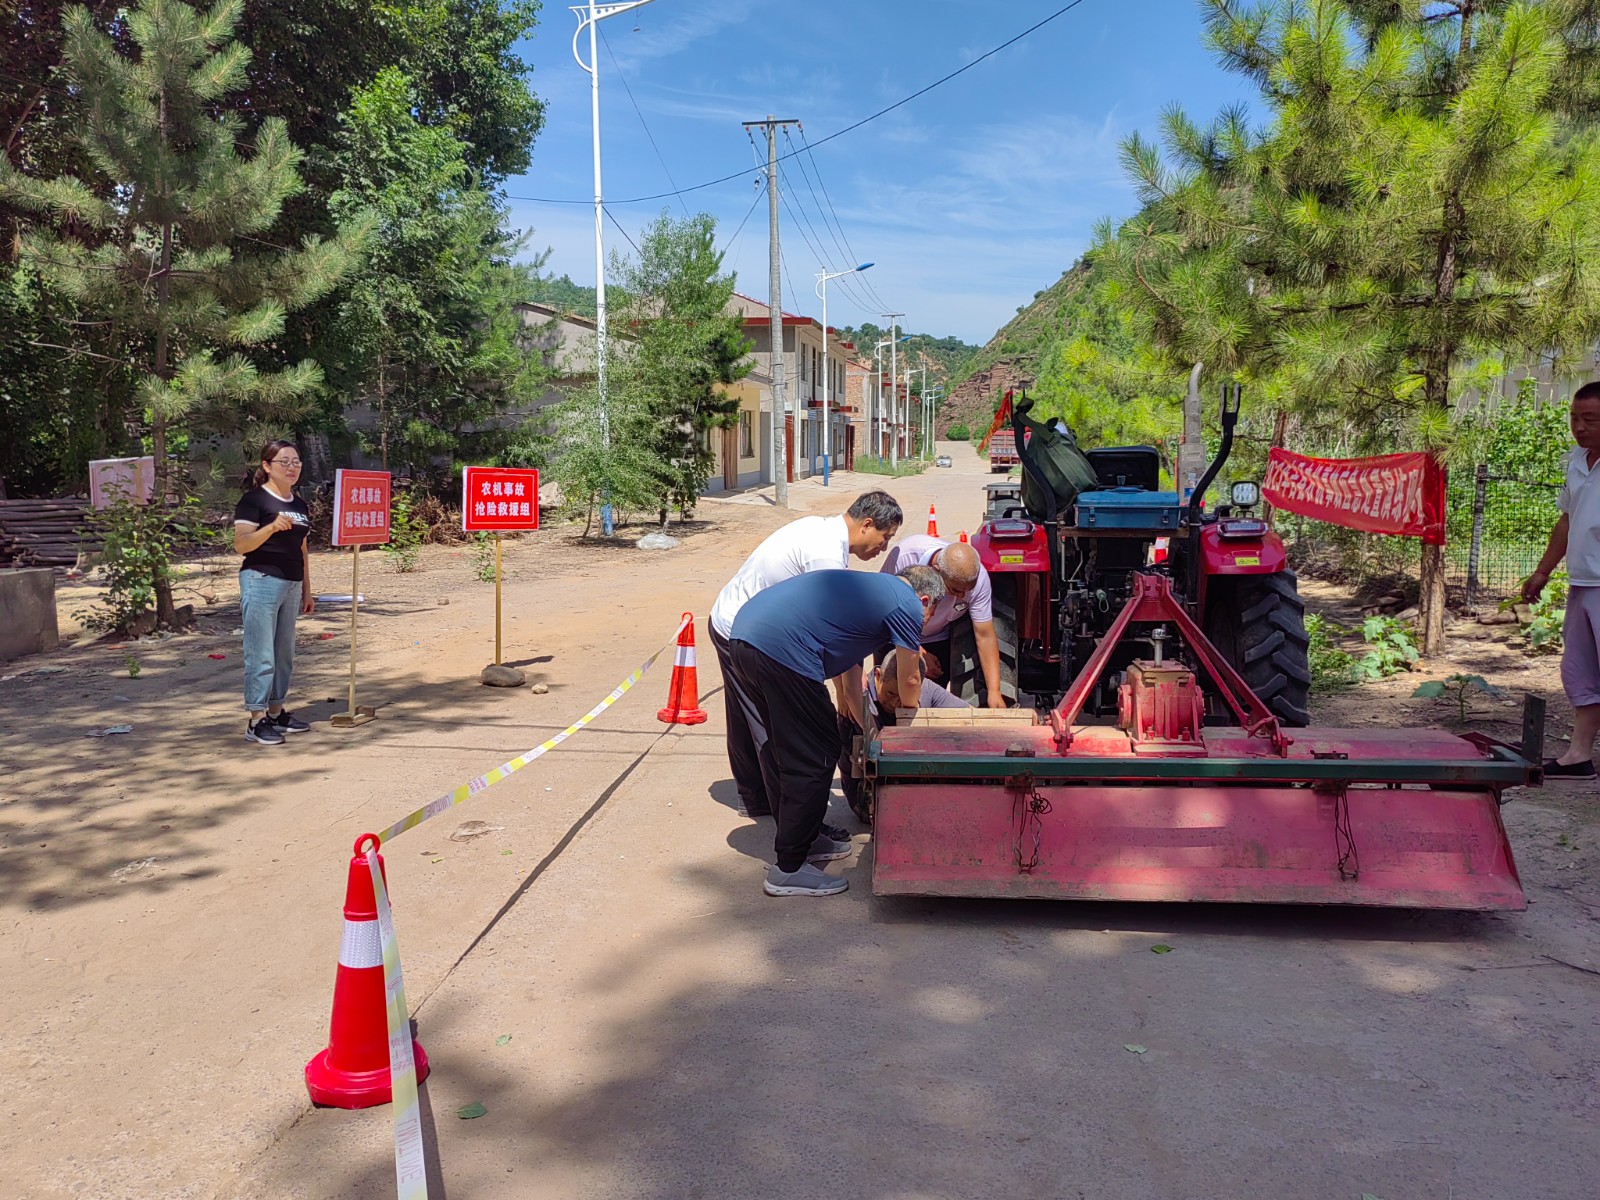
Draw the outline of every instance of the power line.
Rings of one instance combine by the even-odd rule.
[[[755,208],[764,195],[764,189],[757,188],[751,204],[749,208],[733,234],[725,243],[720,253],[725,255],[731,252],[732,248],[736,245],[744,227]]]
[[[804,224],[800,231],[802,236],[825,270],[831,266],[832,256],[823,248],[823,239],[816,231],[803,207],[799,208],[800,217],[796,218],[794,209],[789,208],[788,196],[793,193],[796,197],[795,204],[799,206],[798,193],[791,185],[786,172],[780,166],[780,174],[785,183],[786,191],[780,195],[786,210],[790,212],[791,219]],[[848,300],[863,311],[869,311],[854,291],[845,286],[843,290]],[[838,282],[842,282],[845,277],[841,276]]]
[[[818,147],[852,132],[898,109],[945,84],[1020,41],[1079,6],[1085,0],[1072,1],[1006,41],[915,92],[811,144],[811,148]],[[741,170],[687,188],[609,202],[616,204],[631,204],[678,197],[725,183],[743,176],[745,171]],[[521,202],[560,204],[591,204],[593,198],[575,199],[543,197],[506,196]],[[779,162],[802,153],[798,150],[779,158]]]
[[[841,240],[842,229],[837,233],[829,224],[810,174],[805,165],[805,160],[802,156],[797,160],[817,210],[818,217],[835,246],[848,259],[846,266],[853,267],[862,261],[848,245],[847,239]],[[861,272],[846,276],[841,276],[838,282],[852,302],[864,312],[869,311],[869,303],[876,303],[881,308],[887,307],[875,294],[870,283]],[[866,294],[866,303],[857,298],[854,286],[860,286]],[[792,143],[785,130],[785,138]],[[820,171],[817,177],[820,183]]]
[[[633,248],[636,254],[643,254],[639,247],[634,241],[628,232],[611,212],[608,206],[602,206],[606,216],[624,237]]]
[[[605,34],[603,26],[597,26],[598,32],[620,80],[639,120],[671,186],[676,189],[677,185],[636,100],[625,76]],[[682,199],[682,192],[674,192],[685,216],[689,216],[688,210]]]
[[[849,256],[856,262],[861,261],[851,246],[840,222],[830,196],[823,182],[820,169],[808,140],[806,139],[803,127],[801,127],[802,143],[812,162],[812,167],[829,211],[833,216],[834,223],[843,239]],[[862,281],[869,297],[876,302],[880,310],[885,310],[889,307],[877,292],[871,280],[863,277]]]

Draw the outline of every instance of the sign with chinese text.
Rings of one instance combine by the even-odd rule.
[[[391,475],[386,472],[339,469],[336,473],[333,535],[332,542],[336,546],[385,544],[390,540],[390,507]]]
[[[538,470],[513,468],[465,467],[463,479],[463,529],[468,532],[497,532],[530,531],[539,529]]]
[[[1445,473],[1435,458],[1423,452],[1352,459],[1318,459],[1273,447],[1262,486],[1262,495],[1276,508],[1364,532],[1419,537],[1429,544],[1445,544]]]

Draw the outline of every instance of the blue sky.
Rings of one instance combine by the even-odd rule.
[[[819,316],[815,272],[853,266],[845,246],[875,265],[865,278],[836,281],[828,286],[829,324],[851,325],[896,308],[908,329],[981,343],[1083,252],[1097,218],[1130,214],[1134,199],[1118,163],[1118,143],[1133,131],[1155,132],[1162,108],[1177,101],[1198,118],[1253,96],[1246,83],[1223,72],[1201,42],[1199,8],[1192,0],[1085,0],[1079,7],[925,97],[784,165],[780,181],[785,309]],[[921,88],[1054,12],[1065,0],[1027,0],[1007,6],[965,0],[896,0],[871,6],[826,0],[794,5],[763,0],[658,0],[603,22],[600,51],[604,194],[614,217],[633,237],[665,207],[681,217],[680,201],[619,202],[744,171],[737,179],[681,197],[689,212],[711,212],[742,292],[767,298],[767,206],[757,198],[757,154],[740,122],[772,115],[804,121],[778,149],[800,149]],[[591,127],[588,77],[571,57],[576,18],[560,4],[546,4],[540,27],[522,47],[548,111],[528,175],[508,182],[514,224],[532,230],[531,247],[552,250],[547,270],[594,283]],[[620,231],[607,221],[606,249],[628,248]],[[526,197],[578,198],[587,204],[535,204]]]

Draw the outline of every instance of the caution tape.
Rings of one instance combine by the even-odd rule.
[[[692,618],[686,616],[669,641],[655,652],[598,704],[574,723],[543,743],[479,777],[458,786],[451,791],[413,812],[377,835],[381,844],[460,804],[513,774],[555,748],[589,724],[635,686],[667,649],[672,648]]]
[[[425,1153],[421,1127],[418,1087],[411,1029],[395,928],[376,846],[369,846],[365,854],[374,890],[382,951],[394,1129],[395,1168],[398,1200],[428,1200]]]

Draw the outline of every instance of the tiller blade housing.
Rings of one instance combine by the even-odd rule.
[[[936,710],[918,713],[909,723],[869,733],[862,763],[874,786],[874,891],[879,894],[1115,900],[1318,903],[1472,910],[1521,910],[1526,903],[1498,808],[1505,788],[1541,781],[1537,752],[1439,730],[1307,729],[1288,735],[1187,616],[1161,576],[1141,576],[1126,610],[1046,722],[1030,711]],[[1171,661],[1138,661],[1123,677],[1118,727],[1076,723],[1114,645],[1131,623],[1174,624],[1239,721],[1236,727],[1204,727],[1198,683],[1184,665]]]

